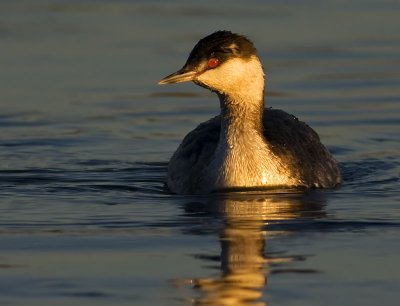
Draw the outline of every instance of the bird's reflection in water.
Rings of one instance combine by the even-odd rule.
[[[224,225],[219,233],[219,237],[221,245],[221,271],[218,275],[205,278],[196,278],[191,280],[200,295],[192,300],[191,305],[216,305],[220,306],[231,305],[245,306],[250,305],[267,305],[262,297],[268,274],[268,265],[273,263],[291,261],[291,257],[265,257],[266,238],[268,234],[268,222],[275,223],[279,220],[286,220],[295,218],[308,217],[316,218],[323,217],[323,200],[301,194],[278,194],[268,195],[246,194],[237,193],[222,195],[196,203],[187,203],[186,210],[192,213],[197,210],[199,214],[210,214],[219,218]],[[283,229],[279,234],[286,234]]]

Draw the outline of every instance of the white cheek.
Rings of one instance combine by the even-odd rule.
[[[221,94],[230,96],[233,100],[240,101],[244,99],[248,100],[247,103],[255,102],[256,103],[263,99],[264,81],[264,75],[261,63],[258,58],[254,56],[253,58],[246,60],[239,58],[230,59],[214,69],[210,69],[197,76],[197,83]],[[249,94],[251,97],[249,100]]]
[[[221,92],[231,91],[234,87],[240,86],[240,83],[243,82],[243,77],[245,74],[245,67],[240,59],[232,59],[222,64],[218,67],[213,69],[209,69],[197,77],[197,80],[202,83]]]

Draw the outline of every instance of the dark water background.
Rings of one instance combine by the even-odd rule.
[[[400,211],[399,207],[400,131],[400,5],[398,1],[349,0],[345,1],[249,1],[233,3],[229,1],[66,1],[38,0],[34,1],[0,1],[0,305],[267,305],[398,305],[400,285]],[[272,193],[234,194],[194,197],[171,195],[162,188],[168,159],[186,133],[218,112],[218,101],[212,94],[191,84],[162,87],[155,85],[159,79],[181,67],[198,39],[218,29],[227,29],[247,35],[255,42],[267,73],[267,105],[296,115],[315,129],[340,163],[345,178],[341,189],[300,192],[281,190]]]

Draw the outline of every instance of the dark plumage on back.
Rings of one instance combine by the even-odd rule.
[[[313,187],[331,188],[340,183],[340,171],[335,160],[334,160],[329,152],[320,142],[318,134],[310,127],[305,123],[298,120],[298,118],[281,110],[268,108],[264,110],[263,124],[265,140],[271,145],[271,149],[274,154],[281,157],[290,168],[295,169],[299,169],[298,175],[304,182],[299,186],[308,188]],[[184,173],[201,173],[204,169],[204,160],[211,160],[219,141],[221,116],[217,116],[201,124],[187,135],[172,157],[169,165],[171,177],[178,176]],[[189,175],[187,185],[192,187],[185,193],[196,193],[202,183],[201,176]]]

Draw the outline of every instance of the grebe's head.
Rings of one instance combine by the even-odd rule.
[[[201,86],[224,95],[229,95],[237,91],[254,90],[259,91],[263,91],[264,85],[264,76],[261,64],[257,56],[255,47],[249,39],[241,35],[235,34],[229,31],[217,31],[199,41],[192,50],[185,64],[181,69],[159,81],[159,84],[169,84],[192,81]]]

